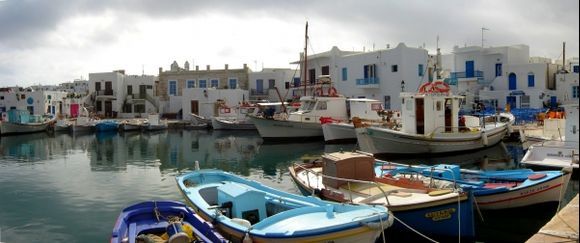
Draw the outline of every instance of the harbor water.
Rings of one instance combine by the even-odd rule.
[[[217,168],[255,180],[268,186],[293,193],[299,193],[286,169],[294,162],[314,159],[324,153],[342,150],[353,150],[356,144],[326,145],[322,142],[279,144],[265,144],[256,131],[241,132],[194,130],[190,131],[166,131],[154,133],[143,133],[139,132],[77,135],[45,133],[0,137],[0,242],[108,242],[116,219],[121,209],[133,203],[148,200],[182,200],[176,185],[174,176],[195,169],[195,161],[199,161],[200,168]],[[539,230],[553,215],[558,205],[550,206],[543,205],[539,208],[496,212],[483,212],[476,228],[477,240],[488,242],[523,242]],[[422,164],[451,163],[459,164],[464,168],[494,170],[517,168],[524,152],[519,143],[502,143],[495,146],[468,154],[439,157],[387,158],[399,162]],[[578,191],[578,177],[570,181],[563,204],[572,199]]]

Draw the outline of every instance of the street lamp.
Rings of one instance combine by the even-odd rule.
[[[401,82],[401,92],[404,92],[405,87],[405,83],[403,79]]]

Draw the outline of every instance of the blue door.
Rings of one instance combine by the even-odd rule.
[[[517,79],[516,74],[512,73],[510,73],[508,79],[509,90],[516,90],[517,88]]]
[[[495,75],[496,77],[501,76],[502,76],[502,64],[500,63],[496,63],[495,68]]]
[[[507,96],[506,103],[507,104],[509,105],[510,109],[512,109],[516,108],[516,96]]]
[[[465,70],[466,78],[469,78],[474,77],[474,61],[466,61],[465,64]]]
[[[261,94],[263,91],[263,81],[262,79],[258,79],[257,81],[256,79],[256,90],[258,94]]]
[[[553,110],[554,109],[558,107],[557,102],[557,97],[555,96],[551,96],[550,102],[550,106]]]

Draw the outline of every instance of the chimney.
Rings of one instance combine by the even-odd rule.
[[[210,65],[206,65],[207,72],[208,71],[210,70]]]
[[[163,71],[163,68],[161,67],[159,67],[159,73],[160,75]]]
[[[228,70],[229,66],[228,64],[225,64],[225,70]]]
[[[247,69],[247,64],[244,63],[243,65],[243,69]]]
[[[197,64],[195,67],[196,72],[197,71],[199,71],[199,66]]]

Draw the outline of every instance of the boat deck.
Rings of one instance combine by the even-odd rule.
[[[526,242],[569,242],[578,241],[579,237],[578,233],[579,231],[578,205],[579,201],[579,196],[578,193],[572,201],[571,201],[534,235]]]

